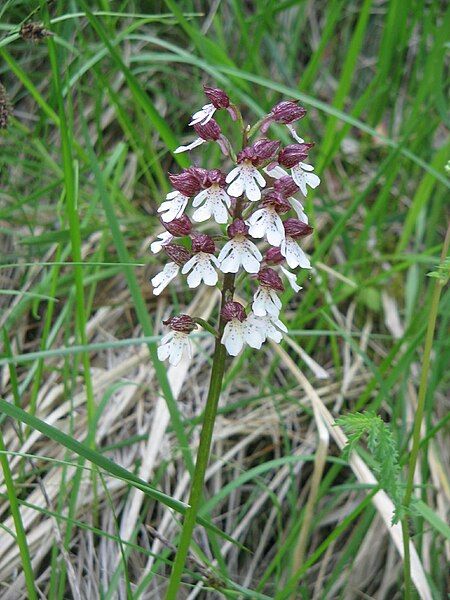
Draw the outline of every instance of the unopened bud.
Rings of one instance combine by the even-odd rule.
[[[247,235],[249,228],[243,220],[238,218],[233,221],[228,227],[227,232],[230,239],[238,235]]]
[[[306,109],[298,105],[298,101],[283,101],[275,105],[271,110],[270,115],[275,122],[286,124],[289,124],[302,118],[306,115]]]
[[[265,196],[263,202],[263,206],[269,206],[273,207],[275,211],[279,214],[283,214],[289,211],[292,207],[288,200],[284,198],[282,194],[276,191],[269,191]]]
[[[225,303],[222,309],[221,314],[226,321],[230,321],[234,319],[238,319],[241,323],[246,319],[246,315],[244,307],[239,302],[231,301],[226,303]]]
[[[212,117],[206,124],[196,123],[193,127],[201,139],[208,141],[217,141],[221,135],[221,131],[220,127],[216,121]]]
[[[196,324],[190,316],[185,314],[179,314],[179,315],[171,317],[163,322],[163,324],[171,328],[172,330],[188,334],[197,328]]]
[[[285,257],[281,254],[281,251],[279,247],[270,247],[266,252],[264,258],[265,262],[268,264],[276,265],[281,263],[285,261]]]
[[[298,219],[294,218],[290,218],[283,222],[286,235],[294,238],[308,236],[313,232],[313,228],[309,225]]]
[[[215,88],[207,86],[204,86],[204,92],[207,97],[216,109],[229,108],[230,100],[228,96],[224,91],[219,88]]]
[[[264,286],[280,292],[284,292],[284,286],[280,277],[274,269],[266,267],[261,269],[257,275],[257,280]]]
[[[188,235],[191,231],[192,227],[192,223],[187,215],[182,215],[182,216],[171,221],[166,223],[167,222],[162,221],[162,223],[166,229],[172,236],[177,237],[182,237]]]
[[[292,178],[288,174],[275,181],[273,185],[274,189],[285,197],[289,197],[295,194],[299,189],[299,188]]]
[[[176,263],[177,265],[182,266],[191,258],[191,254],[187,249],[182,246],[178,244],[173,244],[172,243],[163,245],[163,249],[172,261]]]
[[[285,147],[281,149],[278,155],[278,162],[282,165],[286,167],[291,168],[295,166],[299,163],[306,159],[308,156],[309,149],[313,147],[314,143],[305,143],[301,144],[292,144]]]
[[[195,195],[200,191],[201,187],[199,179],[201,175],[200,171],[205,171],[204,169],[200,169],[193,167],[184,170],[179,174],[169,174],[169,179],[173,187],[182,194],[189,197]]]
[[[192,234],[192,252],[195,253],[203,252],[211,254],[215,254],[214,253],[216,249],[215,244],[212,238],[206,234],[198,233]]]

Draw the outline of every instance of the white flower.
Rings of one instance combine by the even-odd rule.
[[[173,152],[174,154],[189,151],[201,145],[207,141],[207,140],[204,139],[200,137],[199,137],[194,140],[194,141],[187,145],[186,146],[182,145],[176,148]]]
[[[288,175],[287,171],[284,170],[281,166],[277,165],[272,166],[272,168],[269,164],[268,166],[263,168],[263,171],[272,178],[275,179],[279,179],[283,177],[284,176]]]
[[[258,316],[251,314],[247,320],[252,322],[260,331],[264,339],[264,341],[268,338],[278,343],[282,340],[282,332],[288,332],[287,327],[278,318],[274,318],[268,315],[266,316]]]
[[[311,268],[310,262],[307,256],[294,239],[290,236],[286,236],[282,242],[280,248],[281,253],[286,259],[287,263],[291,268],[295,268],[299,266],[307,269]]]
[[[291,175],[293,180],[299,187],[303,195],[307,197],[307,184],[314,190],[320,183],[320,178],[315,174],[311,172],[315,168],[308,164],[300,162],[300,163],[291,168]]]
[[[221,250],[218,257],[220,265],[220,270],[224,273],[237,273],[241,265],[249,273],[258,273],[260,266],[260,261],[262,261],[262,256],[255,244],[242,235],[237,235],[226,243]]]
[[[175,219],[180,217],[183,214],[188,202],[188,197],[183,195],[178,191],[174,191],[167,194],[166,201],[162,202],[158,209],[158,213],[164,213],[160,216],[164,222],[170,222]]]
[[[171,234],[167,231],[165,231],[157,235],[157,239],[151,243],[150,248],[152,253],[156,254],[160,252],[165,244],[170,243],[170,242],[173,238],[172,234]]]
[[[208,219],[212,216],[217,223],[226,223],[229,217],[227,210],[231,205],[231,201],[227,193],[218,184],[214,184],[206,189],[201,191],[194,199],[192,205],[197,208],[204,200],[203,205],[194,212],[192,216],[192,219],[197,222],[202,222]]]
[[[266,181],[256,167],[248,160],[245,160],[232,170],[226,177],[226,183],[231,183],[227,191],[230,196],[239,197],[245,192],[248,199],[252,201],[257,201],[261,199],[261,194],[260,187],[263,188],[266,186]]]
[[[281,270],[286,277],[292,289],[296,292],[300,291],[303,288],[297,284],[297,275],[289,271],[284,267],[280,265]]]
[[[194,288],[198,286],[202,280],[203,280],[206,285],[213,286],[218,282],[218,275],[211,263],[218,267],[219,265],[218,259],[212,254],[204,252],[199,252],[185,263],[182,269],[182,274],[185,274],[191,271],[187,278],[187,283],[190,288]]]
[[[301,144],[305,142],[305,140],[300,137],[296,132],[294,127],[290,124],[286,124],[286,126],[290,132],[292,136],[297,142]]]
[[[188,334],[180,331],[171,331],[161,339],[161,345],[158,347],[157,352],[158,358],[162,361],[168,358],[171,365],[175,366],[179,364],[185,351],[190,359],[192,356],[192,349]]]
[[[253,298],[252,308],[253,312],[256,316],[261,316],[270,315],[273,317],[278,317],[282,306],[282,303],[274,290],[266,286],[260,286],[256,291]]]
[[[231,356],[237,356],[242,349],[245,343],[251,347],[259,350],[264,340],[261,327],[254,323],[250,316],[241,322],[239,319],[235,318],[229,321],[225,326],[221,342],[226,348],[228,352]]]
[[[216,110],[213,104],[206,104],[198,111],[193,114],[189,125],[192,126],[198,123],[202,125],[206,124],[213,116]]]
[[[178,274],[180,267],[174,262],[169,262],[164,266],[163,270],[151,279],[151,283],[154,288],[154,294],[159,295],[164,289]]]
[[[291,202],[292,206],[296,213],[299,220],[307,224],[308,224],[308,218],[305,212],[304,211],[303,206],[300,201],[293,197],[290,197],[289,200]]]
[[[285,236],[285,234],[282,220],[273,207],[268,206],[257,210],[252,214],[246,222],[249,226],[249,234],[255,238],[262,238],[266,236],[268,243],[274,246],[279,247]]]

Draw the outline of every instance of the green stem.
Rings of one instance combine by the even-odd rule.
[[[10,504],[10,510],[14,522],[16,533],[16,538],[22,562],[22,566],[29,600],[36,600],[37,596],[35,587],[33,570],[26,536],[22,520],[13,480],[7,456],[2,433],[0,432],[0,464],[3,470],[4,479]]]
[[[204,480],[209,458],[213,432],[224,374],[226,354],[225,346],[221,343],[221,339],[225,324],[224,320],[221,316],[219,326],[218,335],[216,339],[209,389],[207,397],[195,468],[193,476],[188,504],[190,505],[185,514],[181,535],[166,594],[166,600],[176,600],[195,525],[198,512],[202,501]],[[227,302],[234,291],[235,274],[227,274],[224,278],[221,307]]]
[[[412,439],[412,446],[409,459],[408,472],[406,487],[403,503],[405,511],[402,521],[403,544],[404,554],[404,600],[411,600],[412,596],[410,547],[409,546],[410,536],[408,514],[408,509],[411,502],[414,485],[414,477],[420,445],[420,435],[423,418],[427,389],[428,376],[430,365],[430,360],[441,292],[444,284],[444,280],[436,279],[434,287],[425,341],[421,377],[419,387],[417,407],[414,420]],[[441,265],[445,261],[448,251],[450,240],[450,226],[447,231],[441,256]]]
[[[199,325],[204,329],[210,333],[215,337],[219,336],[218,335],[218,331],[204,319],[197,317],[193,317],[193,321]]]

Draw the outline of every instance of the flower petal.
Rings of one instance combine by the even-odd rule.
[[[154,288],[153,293],[158,296],[177,275],[179,271],[179,267],[175,262],[170,262],[165,265],[163,270],[151,279],[151,283]]]
[[[200,146],[202,144],[206,141],[199,137],[199,138],[195,139],[192,143],[186,146],[180,146],[172,152],[174,153],[174,154],[192,150],[196,147]]]
[[[242,349],[244,344],[243,334],[242,329],[241,323],[235,319],[231,320],[225,326],[224,331],[221,342],[226,348],[228,352],[231,356],[237,356]]]

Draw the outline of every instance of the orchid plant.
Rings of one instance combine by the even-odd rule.
[[[190,334],[200,325],[216,336],[210,384],[189,503],[166,598],[176,598],[201,498],[227,353],[232,356],[238,355],[246,344],[258,350],[267,339],[280,342],[287,329],[280,317],[282,303],[279,296],[287,282],[297,294],[300,290],[295,269],[311,269],[310,261],[299,242],[313,231],[297,194],[307,195],[308,187],[316,188],[321,181],[306,161],[313,143],[306,143],[297,133],[293,124],[305,116],[306,110],[295,101],[283,101],[274,106],[270,112],[252,126],[245,125],[240,110],[220,88],[204,87],[209,102],[192,115],[190,124],[198,135],[190,144],[178,147],[174,153],[190,151],[206,143],[217,143],[223,155],[225,165],[234,164],[229,171],[192,166],[177,174],[168,174],[173,189],[157,209],[164,229],[151,244],[151,251],[156,254],[162,252],[169,258],[162,270],[151,279],[155,295],[159,295],[179,274],[186,277],[189,288],[197,288],[201,283],[221,289],[221,304],[217,327],[186,314],[175,315],[163,322],[170,330],[162,339],[158,351],[158,358],[177,366],[184,355],[192,356]],[[225,110],[241,127],[242,148],[237,152],[214,118],[216,112]],[[236,289],[247,274],[255,283],[254,294],[247,307],[234,299]],[[282,148],[280,141],[265,137],[272,123],[284,124],[295,142]]]

